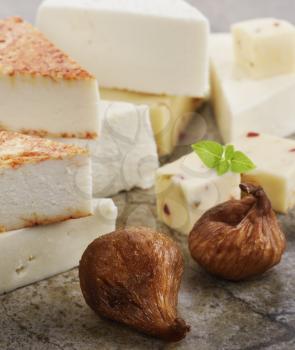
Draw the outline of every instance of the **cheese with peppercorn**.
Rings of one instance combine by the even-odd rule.
[[[232,30],[236,63],[241,66],[250,77],[255,79],[268,78],[281,74],[294,73],[295,69],[295,27],[289,22],[272,18],[261,18],[239,22],[232,26]]]
[[[295,108],[295,74],[291,73],[282,75],[278,75],[268,79],[261,79],[257,80],[249,78],[248,74],[234,61],[233,40],[231,34],[215,34],[211,36],[210,44],[211,60],[211,98],[218,126],[224,142],[230,142],[236,139],[245,133],[254,129],[258,132],[271,134],[282,137],[288,136],[295,132],[294,112]]]
[[[163,166],[156,173],[156,181],[157,211],[159,220],[163,222],[170,227],[184,234],[189,234],[195,223],[201,216],[205,212],[216,205],[231,199],[240,199],[240,193],[239,187],[240,181],[240,175],[229,172],[219,177],[215,170],[211,170],[206,167],[195,153],[191,153],[174,162]]]
[[[273,209],[284,214],[295,205],[295,141],[291,139],[286,139],[264,134],[260,134],[256,132],[249,132],[234,142],[235,146],[248,155],[256,165],[255,169],[246,174],[242,174],[242,182],[249,182],[261,185],[271,201]]]

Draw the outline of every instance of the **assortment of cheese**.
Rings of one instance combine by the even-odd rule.
[[[0,283],[0,294],[77,266],[85,247],[97,236],[115,230],[117,210],[111,199],[92,199],[107,197],[136,187],[147,189],[155,184],[155,172],[159,166],[158,155],[167,155],[172,152],[180,136],[194,115],[195,110],[202,104],[208,90],[209,70],[208,47],[209,25],[207,19],[198,11],[182,0],[176,0],[172,7],[168,0],[155,1],[131,0],[124,2],[114,0],[43,1],[38,12],[36,28],[17,17],[0,20],[0,170],[1,176],[0,251],[4,261]]]
[[[204,99],[208,91],[209,59],[208,45],[209,27],[208,20],[197,10],[182,0],[173,0],[173,6],[170,0],[61,0],[47,0],[42,3],[37,15],[37,26],[51,40],[95,75],[101,87],[102,97],[107,100],[144,104],[150,107],[152,126],[158,147],[159,155],[164,156],[172,152],[180,136],[193,116],[196,109]]]
[[[156,187],[158,218],[172,228],[188,235],[196,220],[208,209],[226,200],[240,198],[239,183],[243,180],[258,183],[264,187],[277,211],[285,212],[295,205],[294,160],[295,141],[279,138],[295,133],[295,122],[292,114],[295,109],[295,28],[289,23],[272,19],[249,21],[233,25],[232,34],[209,35],[209,22],[201,13],[183,0],[44,0],[37,14],[36,28],[17,17],[0,20],[0,202],[0,253],[4,262],[0,279],[0,294],[69,269],[77,265],[84,249],[97,236],[114,230],[118,211],[111,199],[100,199],[137,187],[144,189]],[[158,157],[171,154],[184,130],[206,98],[209,90],[218,125],[224,142],[232,143],[252,157],[258,168],[244,175],[228,173],[219,177],[215,171],[207,169],[194,152],[160,168]],[[275,156],[266,158],[265,149]],[[209,80],[211,55],[211,85]]]
[[[270,199],[273,207],[278,212],[285,213],[295,206],[295,140],[281,138],[295,134],[295,98],[295,27],[287,22],[268,18],[245,21],[232,26],[232,33],[211,34],[210,41],[211,78],[210,97],[221,136],[226,144],[232,144],[251,158],[256,166],[255,170],[239,175],[231,173],[220,176],[205,167],[195,153],[191,154],[161,168],[156,172],[156,186],[158,218],[167,225],[185,234],[189,234],[195,223],[208,209],[227,200],[241,197],[237,184],[241,181],[254,183],[262,186]]]

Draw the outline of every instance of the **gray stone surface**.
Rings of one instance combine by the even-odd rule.
[[[189,256],[186,238],[157,222],[155,207],[155,197],[152,189],[148,191],[137,190],[117,195],[114,199],[119,208],[120,217],[117,225],[144,225],[159,229],[174,238],[181,246],[185,259],[185,272],[179,298],[179,313],[193,327],[186,339],[177,344],[168,344],[139,334],[121,325],[98,318],[85,304],[79,286],[77,269],[71,271],[0,297],[0,350],[53,350],[138,349],[142,350],[165,349],[231,350],[244,349],[295,349],[295,301],[294,297],[295,283],[295,212],[280,217],[288,239],[288,249],[281,264],[261,277],[242,283],[229,283],[212,278],[198,267]],[[194,127],[207,124],[200,136],[219,138],[215,133],[214,123],[206,107],[201,116],[197,117],[189,128],[189,132],[171,159],[187,152],[195,136]]]
[[[244,283],[229,283],[214,279],[205,273],[193,262],[188,253],[186,238],[158,223],[156,219],[154,190],[146,191],[135,190],[129,193],[123,193],[113,198],[120,209],[119,225],[145,225],[157,228],[172,236],[181,245],[185,258],[185,272],[179,300],[179,312],[192,326],[192,330],[184,341],[178,344],[167,344],[141,335],[117,324],[99,318],[86,306],[81,294],[76,269],[69,272],[0,297],[0,350],[50,350],[143,349],[183,349],[216,350],[255,349],[287,350],[295,348],[295,300],[294,296],[295,284],[295,212],[280,218],[288,239],[288,248],[281,264],[261,277]],[[285,18],[295,21],[295,0],[190,0],[195,4],[211,19],[213,30],[226,30],[233,21],[256,16],[273,16]],[[198,118],[189,130],[184,140],[169,160],[173,160],[189,150],[189,145],[196,137],[196,124],[199,136],[215,137],[213,121],[205,110],[204,119]],[[17,14],[33,21],[39,0],[0,0],[0,17]]]

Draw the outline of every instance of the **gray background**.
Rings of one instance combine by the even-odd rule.
[[[188,0],[193,4],[194,4],[209,18],[212,27],[212,31],[228,31],[230,24],[236,21],[253,17],[274,17],[282,19],[286,19],[295,22],[295,0]],[[32,22],[34,21],[36,10],[41,0],[0,0],[0,16],[1,18],[12,15],[19,15]]]

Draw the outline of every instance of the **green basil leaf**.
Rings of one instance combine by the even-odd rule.
[[[192,148],[197,154],[202,161],[208,168],[212,169],[216,167],[222,158],[223,153],[224,151],[224,147],[218,143],[213,141],[201,141],[191,146],[193,147]]]
[[[216,171],[219,176],[221,176],[228,172],[230,168],[230,164],[228,160],[221,160],[217,166],[216,167]]]
[[[232,160],[232,159],[234,156],[235,150],[233,145],[227,145],[225,148],[225,159],[228,160]]]
[[[236,151],[231,161],[231,171],[235,173],[243,173],[248,172],[256,168],[255,164],[243,153],[239,151]]]

